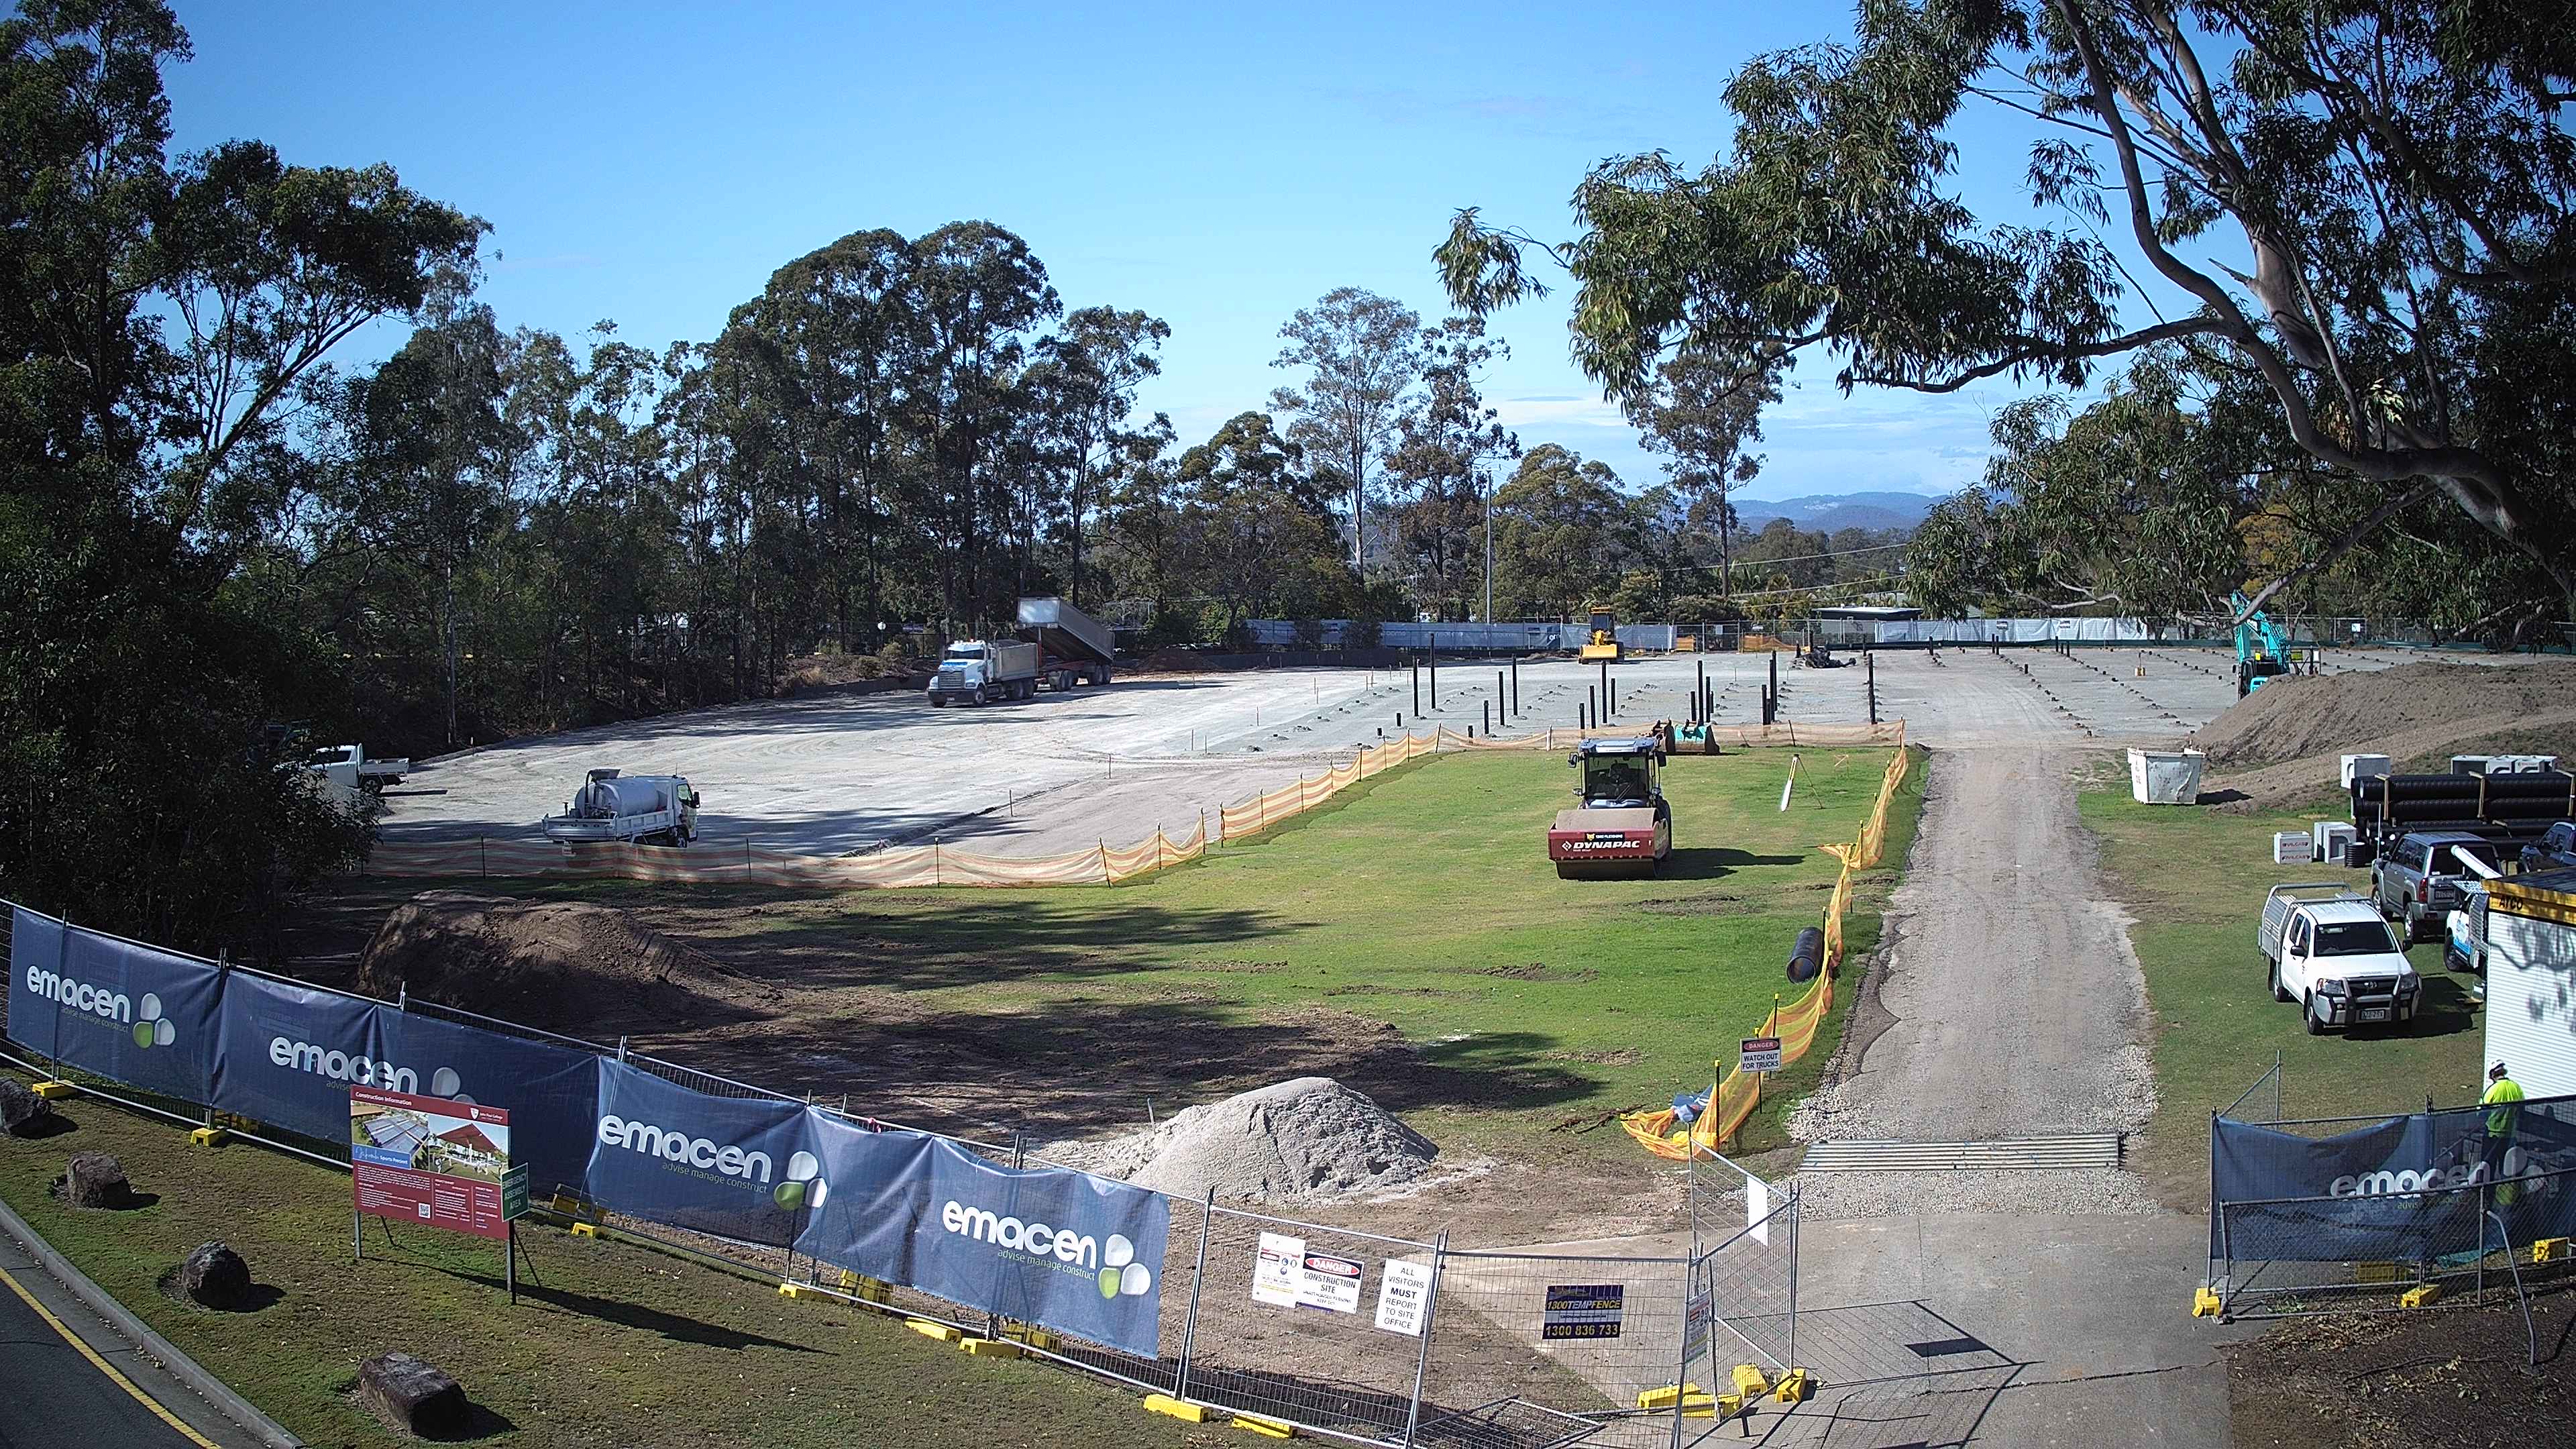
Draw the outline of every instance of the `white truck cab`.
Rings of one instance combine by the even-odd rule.
[[[2356,1026],[2393,1026],[2413,1019],[2423,1000],[2422,983],[2374,902],[2338,883],[2282,884],[2268,893],[2257,940],[2267,963],[2267,980],[2276,1002],[2301,1002],[2306,1030],[2311,1034]]]

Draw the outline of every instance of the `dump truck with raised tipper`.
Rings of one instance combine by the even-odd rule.
[[[550,839],[566,844],[633,843],[684,846],[694,839],[700,797],[685,777],[670,775],[630,775],[617,768],[590,769],[580,790],[567,803],[563,813],[544,821],[544,832]]]
[[[1585,741],[1568,759],[1578,773],[1576,806],[1558,812],[1547,834],[1547,851],[1561,879],[1652,875],[1672,852],[1672,814],[1660,790],[1659,771],[1668,750],[1661,733],[1633,738]]]
[[[2308,1034],[2356,1026],[2395,1026],[2413,1019],[2423,999],[2421,981],[2375,903],[2339,882],[2284,884],[2267,893],[2257,943],[2266,962],[2268,986],[2275,1002],[2299,1001]]]
[[[1050,690],[1069,691],[1077,684],[1108,685],[1111,681],[1115,652],[1112,632],[1065,600],[1051,596],[1019,599],[1017,612],[1022,634],[1036,644],[1041,652],[1040,672]]]

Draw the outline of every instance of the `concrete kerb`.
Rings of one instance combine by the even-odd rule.
[[[0,1230],[26,1248],[52,1277],[115,1331],[216,1410],[274,1449],[304,1449],[304,1443],[150,1328],[123,1305],[58,1253],[6,1204],[0,1202]]]

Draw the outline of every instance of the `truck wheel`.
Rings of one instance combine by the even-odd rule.
[[[984,688],[979,686],[974,689],[971,698],[974,705],[980,708],[986,704],[986,696]]]
[[[2281,982],[2278,961],[2270,961],[2268,971],[2271,993],[2276,1003],[2288,1003],[2292,998]]]
[[[2313,1035],[2323,1035],[2326,1029],[2315,1014],[2313,992],[2302,996],[2303,1018],[2306,1034]]]

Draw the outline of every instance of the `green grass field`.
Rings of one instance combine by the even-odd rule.
[[[2103,842],[2103,866],[2114,895],[2135,918],[2129,932],[2144,972],[2155,1018],[2152,1048],[2160,1103],[2140,1162],[2162,1198],[2180,1206],[2206,1205],[2209,1116],[2229,1104],[2282,1054],[2284,1115],[2295,1118],[2399,1112],[2421,1107],[2428,1094],[2445,1106],[2476,1100],[2484,1024],[2467,991],[2473,979],[2445,972],[2439,942],[2416,946],[2408,954],[2426,983],[2426,1003],[2415,1022],[2396,1032],[2306,1035],[2296,1006],[2273,1003],[2255,937],[2265,893],[2276,884],[2344,879],[2366,893],[2369,873],[2324,864],[2272,865],[2271,834],[2340,815],[2341,796],[2323,793],[2309,810],[2235,816],[2213,810],[2136,804],[2122,769],[2101,775],[2079,798],[2081,817]]]
[[[1265,1032],[1334,1032],[1336,1021],[1390,1022],[1417,1051],[1420,1067],[1386,1101],[1440,1141],[1539,1156],[1547,1128],[1707,1086],[1712,1060],[1761,1027],[1777,996],[1795,998],[1783,968],[1798,929],[1817,923],[1838,867],[1818,843],[1851,839],[1876,796],[1887,750],[1802,750],[1791,808],[1777,808],[1792,756],[1777,749],[1674,759],[1663,776],[1676,821],[1676,854],[1657,878],[1560,881],[1544,853],[1544,826],[1570,795],[1571,773],[1555,754],[1465,754],[1382,776],[1253,841],[1119,888],[853,893],[735,918],[730,948],[773,946],[782,961],[808,952],[849,985],[903,988],[906,1002],[952,1032],[975,1029],[1041,1081],[1053,1070],[1117,1080],[1123,1058],[1142,1069],[1173,1040],[1241,1040],[1252,1067]],[[1869,951],[1919,809],[1918,771],[1894,806],[1886,863],[1865,875],[1846,931],[1854,961]],[[1820,1067],[1830,1036],[1755,1122],[1755,1146]],[[1638,1151],[1614,1130],[1580,1139],[1601,1152]]]
[[[898,1321],[836,1302],[783,1300],[775,1287],[621,1241],[578,1238],[546,1227],[523,1228],[522,1299],[514,1309],[503,1295],[499,1246],[454,1234],[368,1222],[367,1261],[351,1262],[349,1176],[251,1145],[191,1149],[182,1128],[103,1103],[61,1104],[75,1131],[35,1141],[0,1138],[0,1193],[43,1237],[164,1336],[313,1446],[402,1445],[346,1397],[361,1360],[392,1348],[419,1354],[453,1373],[485,1412],[478,1441],[541,1446],[895,1444],[987,1449],[997,1424],[1046,1424],[1046,1442],[1077,1446],[1219,1444],[1229,1440],[1141,1412],[1135,1397],[1041,1363],[977,1360],[907,1332]],[[196,1244],[218,1237],[235,1247],[276,1300],[254,1313],[214,1313],[176,1302],[156,1285]],[[45,1191],[74,1151],[113,1152],[151,1205],[115,1213],[69,1209]]]

